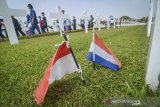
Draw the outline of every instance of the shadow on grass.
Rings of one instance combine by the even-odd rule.
[[[72,79],[62,80],[57,80],[50,85],[45,98],[44,101],[43,106],[50,105],[54,105],[59,102],[63,101],[64,99],[69,98],[71,93],[77,86],[82,85],[83,85],[83,83],[80,77],[78,76],[74,77]]]

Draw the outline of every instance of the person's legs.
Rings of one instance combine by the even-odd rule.
[[[3,35],[1,31],[0,32],[0,36],[1,38],[5,38],[5,36]]]
[[[44,33],[44,27],[41,27],[41,32]]]
[[[39,34],[41,34],[38,24],[36,24],[35,27]]]
[[[36,26],[34,25],[33,24],[30,30],[31,35],[35,34],[34,29],[35,31]]]
[[[45,30],[46,28],[48,33],[49,31],[46,23],[45,28]]]
[[[45,32],[45,27],[43,27],[43,32]]]
[[[45,31],[46,33],[45,27],[44,25],[42,28],[44,33]]]
[[[76,30],[76,24],[73,25],[74,30]]]
[[[5,38],[6,37],[2,34],[2,30],[0,25],[0,36],[1,38]]]

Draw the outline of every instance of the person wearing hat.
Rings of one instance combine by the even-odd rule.
[[[42,19],[44,23],[44,31],[46,29],[48,33],[49,31],[47,25],[47,20],[45,16],[45,13],[43,12],[40,14],[42,15]]]
[[[35,32],[35,28],[37,30],[39,34],[41,34],[38,24],[37,15],[36,17],[36,12],[34,10],[32,5],[30,4],[28,4],[28,7],[30,11],[30,22],[32,25],[31,30],[31,34],[35,34],[34,30]]]

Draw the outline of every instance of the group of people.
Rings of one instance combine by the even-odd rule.
[[[37,30],[39,34],[46,32],[49,32],[47,25],[47,20],[45,16],[45,13],[43,12],[40,14],[43,16],[38,16],[38,20],[37,18],[35,10],[34,10],[32,5],[30,4],[28,4],[28,8],[30,11],[30,16],[28,13],[26,17],[27,18],[26,33],[26,34],[23,32],[20,24],[18,20],[13,16],[11,16],[15,30],[17,37],[19,37],[19,33],[23,36],[25,36],[27,33],[27,35],[31,35],[35,34],[35,29]],[[0,37],[3,38],[8,37],[5,26],[3,20],[4,19],[0,19]],[[1,32],[4,31],[6,32],[6,36],[3,36],[5,35]],[[40,25],[40,30],[39,28]],[[38,25],[39,23],[39,27]]]
[[[74,15],[73,18],[72,23],[70,19],[68,19],[64,20],[63,24],[64,26],[64,30],[67,31],[72,30],[72,27],[70,26],[73,26],[73,30],[76,30],[76,19]]]
[[[25,36],[26,34],[29,35],[34,35],[36,29],[39,34],[47,32],[49,32],[47,22],[47,18],[46,20],[45,13],[43,12],[40,14],[42,15],[37,17],[35,10],[33,8],[32,4],[28,4],[27,6],[30,11],[30,14],[27,14],[26,18],[27,18],[26,28],[25,31],[26,31],[25,34],[22,30],[21,26],[18,21],[14,16],[11,16],[13,23],[17,36],[18,37],[19,37],[19,33],[21,33],[21,35]],[[66,31],[73,30],[71,29],[76,30],[76,25],[77,25],[75,16],[74,15],[72,20],[69,19],[65,19],[63,23],[64,29]],[[88,28],[93,27],[94,19],[94,18],[91,14],[90,16],[90,20],[88,22]],[[5,29],[2,29],[3,23],[3,19],[0,19],[0,37],[2,38],[6,37],[2,34],[2,31]],[[82,19],[80,21],[80,25],[84,30],[85,28],[85,21],[86,20]],[[60,28],[59,24],[58,19],[55,24],[58,30],[57,31],[61,30],[60,29]],[[64,14],[64,10],[62,10],[63,15]],[[7,36],[7,33],[6,34]]]
[[[43,16],[38,16],[38,20],[37,17],[35,10],[34,10],[32,5],[30,4],[28,4],[28,8],[30,11],[30,15],[27,15],[27,25],[28,29],[27,33],[30,35],[31,35],[35,34],[35,28],[37,30],[39,34],[46,32],[46,31],[49,32],[47,25],[47,20],[45,16],[45,13],[43,12],[40,14]],[[39,27],[38,25],[39,23]],[[40,25],[40,29],[39,28]],[[41,29],[41,31],[39,30]]]
[[[90,17],[90,18],[87,25],[88,25],[89,28],[92,28],[94,24],[94,18],[91,14]],[[85,30],[85,19],[80,19],[80,24],[83,30],[84,28]]]
[[[21,35],[25,36],[25,33],[23,32],[21,27],[17,19],[15,18],[13,17],[15,16],[11,16],[13,23],[16,33],[17,37],[19,37],[19,33],[21,33]],[[3,20],[4,19],[0,19],[0,37],[3,38],[8,37],[7,30],[6,32],[5,26]],[[5,31],[6,35],[5,37],[2,32],[3,31]],[[3,28],[2,29],[2,27],[3,27]]]

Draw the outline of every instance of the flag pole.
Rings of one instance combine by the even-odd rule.
[[[75,62],[78,69],[79,69],[79,66],[74,54],[70,45],[70,49],[72,56],[73,54],[73,58]],[[63,36],[66,42],[67,41],[68,43],[68,40],[65,33],[62,33]]]
[[[93,63],[94,71],[96,69],[95,64],[95,26],[93,22],[93,32],[92,30],[93,34]]]
[[[70,45],[69,45],[71,53],[75,62],[77,67],[80,71],[81,78],[85,85],[85,81],[82,75],[82,71],[81,67],[78,63],[72,49]],[[67,38],[65,33],[61,30],[61,33],[64,38],[65,41],[69,42]]]
[[[70,50],[74,60],[78,69],[80,68],[74,54],[70,45]],[[64,31],[63,32],[61,28],[60,27],[60,32],[61,36],[63,36],[65,41],[69,42]]]

